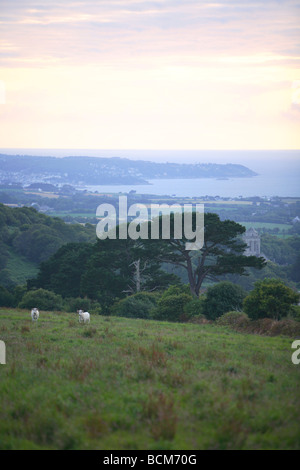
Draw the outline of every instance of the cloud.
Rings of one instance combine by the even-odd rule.
[[[139,0],[80,1],[72,0],[63,3],[50,0],[43,2],[33,0],[25,1],[6,1],[1,2],[4,14],[1,20],[2,34],[4,41],[21,50],[24,59],[33,58],[54,56],[61,57],[63,48],[64,59],[74,63],[81,60],[85,63],[108,59],[105,50],[110,56],[110,60],[118,59],[120,55],[137,56],[147,55],[168,57],[175,53],[185,59],[193,50],[193,55],[222,57],[243,56],[253,56],[259,50],[266,55],[277,57],[288,54],[283,51],[292,50],[296,52],[288,56],[300,55],[298,42],[299,32],[298,24],[299,10],[293,1],[248,2],[244,1],[200,2],[196,0],[159,0],[155,1]]]
[[[71,0],[63,2],[55,0],[1,0],[0,78],[5,81],[7,104],[1,107],[1,127],[6,147],[17,138],[19,146],[48,145],[53,141],[53,146],[116,146],[164,147],[177,145],[193,147],[215,145],[217,135],[219,146],[267,146],[267,142],[282,146],[285,138],[288,146],[300,143],[295,131],[285,128],[298,114],[291,104],[291,83],[299,77],[300,56],[299,43],[299,6],[295,0],[268,1],[223,0],[219,1],[179,0]]]
[[[0,104],[5,104],[6,101],[5,96],[5,85],[4,81],[0,80]]]
[[[292,106],[297,107],[300,109],[300,79],[298,80],[293,81],[292,86]]]

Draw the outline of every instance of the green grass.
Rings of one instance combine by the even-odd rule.
[[[277,228],[281,231],[287,231],[292,228],[292,225],[290,224],[271,223],[265,222],[238,222],[242,225],[246,227],[246,229],[249,229],[251,227],[256,228],[254,229],[261,228],[272,229]]]
[[[78,217],[95,218],[96,216],[96,211],[92,212],[73,212],[63,211],[59,211],[57,212],[51,212],[51,217],[62,217],[69,216],[74,218]]]
[[[99,316],[91,316],[91,325],[80,325],[75,314],[41,312],[39,322],[32,324],[28,310],[0,309],[0,339],[6,342],[8,364],[0,366],[0,449],[62,449],[143,450],[250,449],[300,449],[299,401],[300,367],[291,363],[292,339],[280,337],[265,337],[237,333],[215,325],[180,324]]]

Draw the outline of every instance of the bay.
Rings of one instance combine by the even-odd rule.
[[[284,197],[300,197],[300,150],[163,150],[87,149],[22,149],[0,149],[0,153],[12,154],[62,157],[71,156],[115,157],[126,158],[134,160],[147,160],[159,162],[198,163],[235,163],[244,165],[256,172],[257,176],[249,178],[230,178],[225,180],[215,179],[163,179],[149,180],[149,185],[114,185],[82,186],[80,189],[109,193],[128,193],[133,190],[140,194],[148,194],[184,197],[218,196],[223,197],[271,197],[275,196]]]
[[[145,194],[164,195],[182,197],[200,197],[204,196],[237,197],[252,197],[257,196],[270,198],[275,196],[284,197],[300,197],[300,179],[298,174],[279,175],[265,174],[261,174],[251,178],[233,178],[226,180],[221,180],[204,178],[200,179],[163,179],[149,180],[150,185],[111,185],[87,186],[79,189],[86,189],[93,192],[97,191],[101,193],[127,193],[134,191],[139,194]]]

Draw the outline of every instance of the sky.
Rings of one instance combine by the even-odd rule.
[[[164,149],[300,149],[300,1],[288,0],[245,1],[241,0],[214,2],[195,0],[67,0],[63,1],[49,0],[0,0],[0,146],[8,148]]]

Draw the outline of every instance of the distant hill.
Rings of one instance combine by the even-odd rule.
[[[84,157],[62,157],[64,158],[0,154],[0,181],[8,181],[29,184],[37,182],[43,182],[49,184],[74,184],[78,185],[121,184],[147,184],[149,179],[202,178],[233,178],[254,177],[256,173],[243,165],[233,164],[199,163],[195,164],[161,163],[141,160],[137,161],[116,157],[108,158]]]
[[[57,218],[51,217],[37,212],[35,209],[26,207],[18,208],[11,208],[0,204],[0,284],[7,287],[25,283],[28,278],[33,277],[37,274],[39,264],[47,259],[59,249],[63,245],[70,242],[92,242],[96,241],[95,227],[89,225],[84,226],[77,224],[68,224]]]

